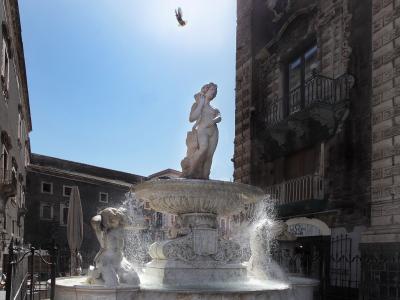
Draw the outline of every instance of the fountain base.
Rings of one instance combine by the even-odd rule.
[[[60,300],[167,300],[176,300],[180,299],[191,300],[235,300],[239,299],[254,300],[313,300],[313,290],[318,284],[317,280],[299,277],[290,277],[290,285],[286,283],[268,280],[263,282],[251,280],[242,283],[222,284],[217,284],[210,286],[204,286],[200,288],[197,285],[192,287],[187,286],[182,288],[163,285],[148,284],[144,283],[139,288],[130,286],[122,285],[116,288],[106,288],[103,286],[87,284],[87,277],[69,277],[65,278],[57,278],[56,285],[55,299]]]
[[[210,263],[208,265],[207,261],[199,261],[198,265],[193,262],[187,263],[176,260],[154,260],[146,265],[142,277],[145,282],[151,282],[156,285],[162,285],[178,287],[195,286],[201,289],[203,284],[204,286],[227,283],[228,282],[232,284],[245,281],[247,277],[247,268],[242,264],[231,264],[217,265]]]
[[[139,290],[138,286],[121,285],[115,288],[108,288],[102,285],[88,283],[88,277],[77,276],[75,277],[71,277],[57,278],[56,280],[55,299],[60,300],[126,300],[137,299],[136,296]]]

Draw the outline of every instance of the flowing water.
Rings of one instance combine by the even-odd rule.
[[[125,234],[125,256],[135,267],[139,275],[145,263],[147,263],[150,259],[148,252],[150,245],[154,242],[151,231],[146,223],[144,212],[143,202],[137,199],[134,193],[128,192],[125,196],[125,200],[123,203],[123,207],[127,210],[130,226],[126,227]]]

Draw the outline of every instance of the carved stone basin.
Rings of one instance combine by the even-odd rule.
[[[148,181],[134,186],[134,192],[139,199],[149,202],[151,208],[157,211],[180,215],[180,214],[201,213],[210,213],[220,215],[230,215],[241,211],[244,205],[254,203],[262,199],[265,194],[261,189],[245,184],[221,181],[211,180],[181,179],[166,179],[162,180]]]

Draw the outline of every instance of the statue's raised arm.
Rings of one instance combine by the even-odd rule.
[[[205,101],[205,97],[201,93],[197,93],[194,97],[195,98],[195,102],[192,106],[189,118],[190,123],[191,122],[197,121],[200,119],[203,107],[204,107]]]
[[[192,106],[189,118],[190,122],[197,122],[192,126],[192,131],[188,132],[186,141],[187,147],[187,156],[181,161],[182,171],[182,176],[185,178],[200,179],[208,179],[209,177],[213,156],[218,142],[218,129],[217,125],[221,120],[221,116],[219,110],[211,106],[210,103],[217,95],[217,85],[213,83],[208,83],[202,87],[201,91],[194,96],[195,102]]]
[[[139,278],[132,265],[128,262],[124,256],[124,228],[127,224],[127,219],[126,210],[122,208],[114,208],[110,207],[104,209],[91,219],[91,225],[95,232],[100,244],[100,249],[94,260],[95,266],[91,266],[88,275],[87,281],[92,284],[97,283],[103,284],[107,287],[116,287],[122,283],[131,285],[138,286],[140,282]]]

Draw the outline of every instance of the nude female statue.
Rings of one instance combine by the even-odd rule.
[[[191,132],[188,132],[186,143],[188,148],[187,151],[187,156],[181,161],[182,171],[182,177],[196,179],[208,179],[209,177],[213,156],[218,142],[218,129],[217,125],[221,120],[220,111],[209,104],[216,97],[217,91],[217,85],[213,83],[208,83],[202,87],[201,91],[194,96],[195,102],[192,106],[189,119],[190,122],[195,122]]]

